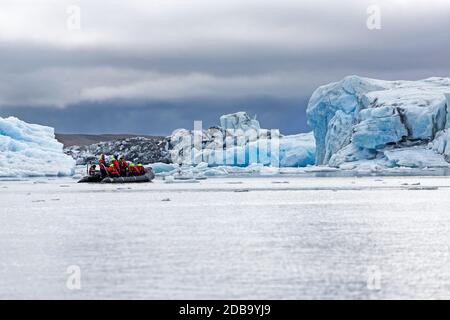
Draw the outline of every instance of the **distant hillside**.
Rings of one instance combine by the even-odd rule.
[[[100,135],[80,134],[56,134],[56,139],[64,145],[64,147],[79,146],[86,146],[94,144],[101,142],[105,142],[119,140],[136,137],[142,137],[163,139],[163,137],[152,136],[144,135],[118,134],[104,134]]]

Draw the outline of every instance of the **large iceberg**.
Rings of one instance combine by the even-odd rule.
[[[433,78],[417,81],[385,81],[353,76],[349,76],[341,81],[323,86],[317,89],[311,97],[307,110],[308,123],[313,130],[316,142],[316,164],[347,168],[352,168],[349,163],[356,163],[372,160],[383,166],[427,167],[437,167],[450,166],[445,160],[449,153],[447,145],[450,141],[448,131],[450,124],[450,116],[448,111],[450,86],[450,78]]]
[[[63,154],[63,145],[55,139],[54,129],[49,127],[33,124],[29,124],[13,117],[7,118],[0,118],[0,177],[50,176],[56,176],[71,175],[74,171],[75,162],[70,156]]]
[[[176,130],[170,137],[169,152],[173,163],[195,165],[201,163],[207,163],[209,167],[230,166],[245,167],[256,164],[275,167],[304,167],[315,163],[315,140],[312,133],[300,134],[288,136],[281,135],[278,130],[262,129],[258,121],[244,112],[220,116],[220,126],[213,127],[206,130],[199,128],[193,130],[181,129]]]

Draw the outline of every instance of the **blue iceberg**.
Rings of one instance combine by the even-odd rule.
[[[449,136],[447,132],[450,125],[450,116],[448,111],[450,86],[450,78],[440,78],[436,77],[418,81],[385,81],[353,76],[349,76],[340,81],[323,86],[317,89],[311,97],[307,110],[308,125],[313,129],[316,142],[316,164],[347,168],[352,168],[347,163],[371,160],[387,167],[401,166],[410,167],[438,167],[449,166],[447,161]]]
[[[254,164],[276,167],[303,167],[315,164],[315,139],[312,133],[283,136],[276,130],[262,129],[258,121],[244,112],[220,116],[220,126],[214,127],[200,131],[192,131],[185,129],[177,129],[170,137],[170,152],[172,163],[194,165],[201,163],[206,163],[211,167],[229,166],[242,167],[247,167]]]
[[[69,156],[63,153],[63,145],[55,139],[54,129],[49,127],[33,124],[29,124],[13,117],[7,118],[0,118],[0,177],[54,176],[72,175],[74,173],[75,161]]]

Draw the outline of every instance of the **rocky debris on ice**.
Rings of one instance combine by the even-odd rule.
[[[414,168],[437,167],[450,166],[446,161],[450,152],[447,146],[449,139],[448,129],[450,125],[450,115],[448,111],[450,86],[450,78],[433,78],[417,81],[385,81],[353,76],[349,76],[341,81],[323,86],[317,89],[311,97],[307,110],[308,123],[313,130],[316,142],[316,164],[333,166],[345,169],[354,168],[361,164],[365,165],[368,160],[380,167],[395,167],[402,166]]]
[[[219,120],[221,125],[204,130],[191,131],[186,129],[178,129],[171,135],[169,146],[170,157],[173,163],[184,164],[190,164],[207,163],[209,167],[230,166],[246,167],[256,163],[265,166],[298,167],[304,167],[315,163],[315,141],[312,133],[283,136],[276,130],[262,129],[258,121],[244,112],[239,112],[234,114],[222,115]]]
[[[14,117],[0,118],[0,177],[61,176],[70,175],[74,173],[75,161],[71,158],[63,153],[63,145],[55,139],[54,129],[49,127],[33,124],[29,124]]]
[[[73,157],[76,161],[77,165],[84,165],[88,163],[97,161],[101,154],[125,156],[127,160],[137,163],[147,164],[159,162],[169,162],[167,147],[168,148],[167,140],[163,138],[134,137],[125,139],[98,143],[86,146],[75,146],[64,148],[65,153]]]

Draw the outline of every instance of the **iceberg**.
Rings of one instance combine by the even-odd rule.
[[[430,143],[429,147],[437,153],[443,155],[446,160],[450,162],[450,131],[448,128],[437,133],[436,138]]]
[[[346,168],[353,167],[347,163],[371,160],[387,167],[439,167],[448,166],[447,162],[449,151],[447,145],[449,141],[448,129],[450,125],[450,116],[448,111],[450,86],[450,78],[440,78],[436,77],[417,81],[386,81],[354,76],[349,76],[340,81],[319,87],[312,95],[307,108],[307,120],[314,133],[316,144],[315,164]]]
[[[152,171],[156,174],[166,173],[175,172],[179,169],[179,166],[175,164],[170,164],[158,162],[159,163],[154,163],[149,165],[150,168],[152,168]]]
[[[315,139],[312,133],[283,136],[276,130],[262,129],[258,121],[244,112],[240,112],[233,114],[228,114],[220,117],[220,126],[213,127],[206,130],[196,130],[178,129],[173,132],[169,139],[169,153],[173,163],[190,165],[204,163],[211,167],[231,166],[240,167],[246,167],[256,164],[264,166],[283,167],[304,167],[315,163]],[[217,171],[211,170],[208,174],[217,175]]]
[[[394,149],[389,151],[385,151],[384,154],[388,161],[392,162],[392,166],[397,166],[415,168],[420,168],[441,167],[446,168],[450,167],[450,163],[446,162],[444,158],[437,153],[432,150],[425,147],[412,147],[406,148]]]
[[[232,114],[222,115],[220,118],[220,127],[226,130],[229,129],[233,129],[235,130],[240,129],[246,131],[250,129],[254,129],[258,130],[260,129],[260,125],[256,118],[252,119],[250,117],[246,112],[239,112]]]
[[[309,133],[283,136],[280,140],[280,167],[305,167],[309,165],[313,165],[315,162],[315,155],[316,149],[314,136],[313,131]]]
[[[55,139],[54,129],[49,127],[33,124],[29,124],[14,117],[0,118],[0,177],[19,177],[42,176],[64,176],[74,174],[75,161],[69,156],[63,154],[63,145]]]

